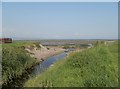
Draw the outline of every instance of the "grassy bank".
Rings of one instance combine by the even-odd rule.
[[[63,60],[61,60],[56,63],[50,68],[41,74],[27,81],[25,84],[26,87],[44,87],[44,86],[48,87],[52,86],[53,87],[113,87],[118,86],[118,47],[117,42],[114,43],[108,46],[103,45],[99,45],[93,48],[89,49],[86,50],[82,52],[78,52],[70,54],[71,55]]]
[[[27,53],[24,49],[25,46],[31,45],[34,43],[32,42],[27,42],[17,41],[19,42],[15,42],[8,44],[3,44],[2,47],[2,79],[3,83],[5,83],[13,81],[12,79],[18,77],[19,77],[24,73],[28,71],[26,69],[31,67],[31,66],[35,64],[36,60],[35,62],[35,59],[31,58],[29,54],[27,54]]]

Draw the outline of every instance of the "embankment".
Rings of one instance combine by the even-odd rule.
[[[51,48],[48,50],[49,49],[44,49],[38,44],[40,43],[34,42],[14,42],[10,44],[3,44],[2,47],[2,82],[3,84],[7,84],[15,81],[16,78],[23,77],[24,72],[25,74],[29,74],[28,71],[30,69],[39,62],[42,60],[40,59],[44,59],[50,56],[54,55],[63,51],[61,48]]]
[[[118,43],[116,42],[112,44],[107,46],[105,45],[99,45],[93,48],[84,50],[83,52],[78,52],[70,54],[66,59],[62,60],[61,60],[56,63],[51,67],[47,70],[34,78],[31,79],[26,82],[24,86],[27,87],[117,87],[118,85]]]
[[[30,56],[35,58],[36,60],[37,58],[37,62],[39,62],[43,61],[48,58],[48,57],[53,56],[60,53],[65,51],[66,50],[58,47],[52,47],[48,48],[44,47],[44,49],[42,45],[40,45],[40,49],[38,49],[35,47],[31,49],[30,47],[26,47],[25,49],[29,54],[30,52]]]

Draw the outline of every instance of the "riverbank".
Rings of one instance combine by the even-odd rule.
[[[26,82],[24,86],[27,87],[117,87],[118,85],[118,43],[116,42],[112,43],[114,44],[108,45],[99,45],[93,48],[84,50],[83,52],[76,52],[71,54],[66,58],[63,60],[61,60],[56,63],[47,70],[34,78],[31,79]]]
[[[27,74],[29,76],[28,70],[29,71],[31,71],[33,67],[47,58],[60,53],[64,51],[64,49],[56,47],[48,48],[45,47],[41,45],[37,42],[29,42],[25,41],[27,42],[14,42],[10,44],[3,44],[2,47],[2,55],[3,53],[2,58],[3,62],[2,63],[3,70],[2,71],[2,76],[3,80],[2,82],[6,87],[7,85],[8,84],[14,86],[14,80],[15,82],[18,78],[18,80],[22,80],[20,79]]]
[[[41,49],[37,49],[36,47],[32,49],[28,48],[28,47],[24,49],[29,53],[31,54],[29,55],[37,60],[37,63],[41,62],[48,58],[49,57],[56,55],[65,51],[66,50],[58,47],[49,47],[51,48],[44,47],[44,49],[42,45],[40,45]],[[42,47],[41,48],[41,46],[42,46]]]
[[[32,43],[34,42],[14,42],[12,43],[6,44],[2,44],[2,82],[3,84],[7,84],[13,81],[14,81],[14,79],[19,77],[23,75],[25,73],[27,73],[27,69],[31,68],[34,64],[35,65],[36,62],[34,58],[30,57],[30,55],[25,52],[27,51],[25,51],[23,46],[30,45],[34,44]]]

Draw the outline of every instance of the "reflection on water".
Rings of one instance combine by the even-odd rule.
[[[33,77],[39,74],[44,71],[44,70],[48,68],[54,63],[58,60],[65,59],[63,58],[67,56],[66,53],[67,52],[63,52],[63,53],[50,57],[46,59],[41,63],[35,66],[32,70],[28,70],[27,73],[23,74],[22,77],[19,77],[12,80],[14,81],[9,82],[7,85],[5,84],[2,85],[2,87],[23,87],[23,86],[25,82],[26,81],[32,77]],[[69,51],[71,51],[70,49]]]
[[[49,58],[45,60],[41,63],[35,66],[32,72],[31,76],[34,76],[40,73],[49,67],[58,60],[62,59],[66,56],[66,52],[63,52],[63,53],[50,57]]]

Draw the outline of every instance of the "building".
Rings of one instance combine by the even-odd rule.
[[[7,43],[12,43],[12,38],[0,38],[0,44]]]

